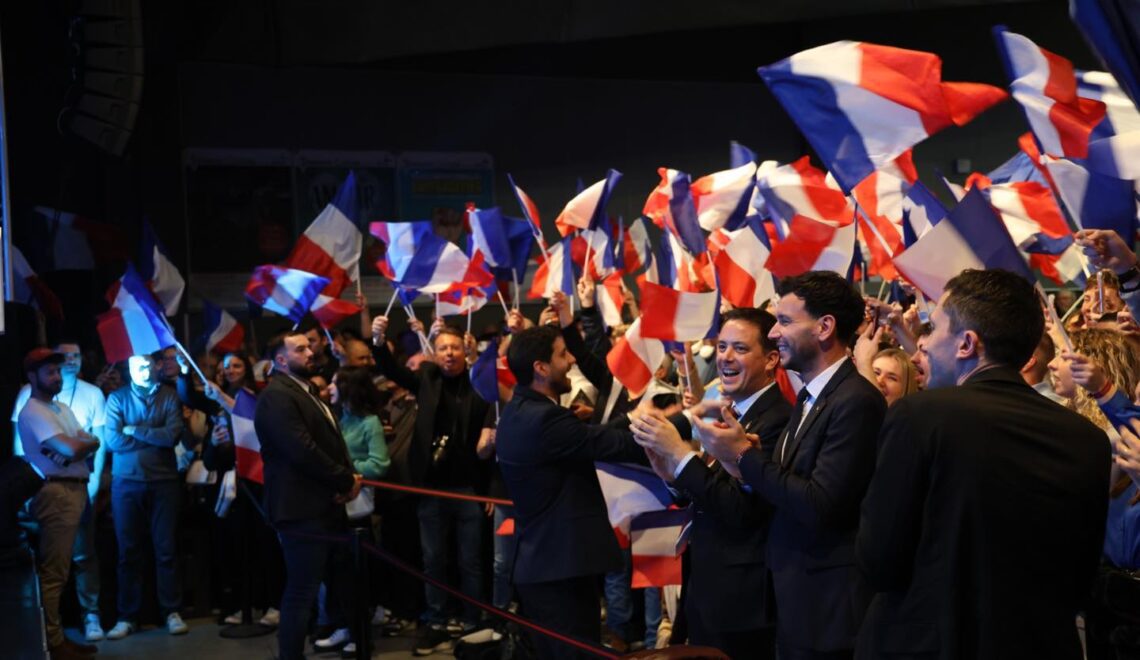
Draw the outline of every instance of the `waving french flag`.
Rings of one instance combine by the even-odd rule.
[[[742,228],[725,233],[726,242],[717,254],[714,261],[722,296],[736,307],[760,307],[766,302],[776,298],[774,277],[765,267],[770,251],[766,234],[759,219],[754,219]]]
[[[643,213],[659,227],[678,239],[687,251],[694,256],[705,252],[705,241],[698,218],[689,175],[683,172],[666,168],[659,168],[658,172],[662,180],[651,193],[644,206]]]
[[[498,279],[507,281],[522,280],[531,254],[534,235],[529,224],[522,220],[503,216],[496,206],[488,210],[475,209],[468,215],[471,232],[468,248],[469,257],[473,258],[476,253],[482,254],[489,271]]]
[[[523,212],[525,218],[531,226],[536,239],[540,242],[544,251],[546,250],[545,242],[542,235],[541,220],[537,206],[525,191],[516,183],[511,174],[508,173],[507,177],[510,185]]]
[[[572,257],[572,237],[568,236],[550,249],[548,259],[539,265],[534,276],[528,298],[539,298],[548,299],[557,291],[561,291],[568,296],[574,295],[577,280]]]
[[[143,221],[143,234],[141,252],[138,267],[138,272],[143,281],[162,305],[167,316],[176,314],[185,289],[185,282],[177,269],[172,263],[149,221]]]
[[[472,387],[479,396],[488,403],[496,403],[500,400],[499,393],[497,373],[499,342],[497,338],[489,342],[487,346],[479,355],[470,370],[470,378]]]
[[[870,255],[869,274],[879,276],[887,280],[897,279],[897,273],[890,261],[893,256],[903,249],[902,222],[904,200],[910,188],[918,180],[910,149],[888,166],[874,172],[856,186],[852,192],[861,212],[857,214],[861,242],[866,244]]]
[[[838,225],[851,222],[855,214],[853,206],[833,177],[811,165],[809,157],[805,156],[792,163],[771,168],[757,180],[757,189],[765,204],[766,209],[778,222],[776,226],[782,239],[786,237],[790,225],[796,214]]]
[[[600,462],[595,462],[596,475],[607,507],[608,517],[622,547],[629,547],[631,523],[639,515],[647,512],[665,510],[672,502],[672,498],[662,480],[650,469],[637,465]]]
[[[912,184],[903,201],[903,233],[905,247],[909,247],[946,216],[948,211],[929,189],[917,181]]]
[[[661,364],[666,354],[664,345],[660,340],[641,337],[641,318],[633,321],[622,336],[616,341],[606,357],[607,365],[614,376],[628,391],[631,398],[640,397],[654,378],[654,373]]]
[[[328,280],[324,294],[335,299],[353,281],[359,280],[359,263],[362,247],[362,235],[359,229],[359,210],[356,179],[354,172],[350,172],[332,200],[302,234],[283,265],[289,268],[317,274]]]
[[[643,337],[674,341],[691,341],[705,338],[718,331],[719,319],[720,295],[717,291],[705,293],[682,292],[663,286],[646,282],[641,288],[641,333]]]
[[[328,284],[328,280],[323,277],[303,271],[271,265],[263,265],[255,269],[245,289],[245,297],[260,307],[299,323],[318,297]]]
[[[614,241],[606,227],[593,230],[582,230],[572,243],[572,252],[575,264],[593,280],[599,281],[607,277],[615,271]],[[584,263],[589,256],[589,264]]]
[[[1111,74],[1097,71],[1087,72],[1077,71],[1078,92],[1082,97],[1094,99],[1103,102],[1106,108],[1106,116],[1095,129],[1093,135],[1094,141],[1090,144],[1088,166],[1095,171],[1117,178],[1133,180],[1140,179],[1140,112],[1130,98],[1125,94]]]
[[[942,82],[941,61],[935,54],[851,41],[840,41],[799,52],[789,58],[759,69],[759,74],[818,153],[845,192],[919,142],[951,125],[964,125],[987,108],[1007,98],[1004,90],[983,84]]]
[[[13,274],[13,302],[37,306],[46,318],[54,320],[63,320],[64,316],[62,304],[56,295],[31,267],[18,247],[14,244],[9,247]]]
[[[362,307],[351,301],[320,294],[314,300],[309,311],[322,328],[331,330],[337,326],[346,319],[357,316],[361,313]]]
[[[584,189],[570,200],[556,219],[555,223],[562,236],[572,233],[574,229],[596,229],[605,225],[606,220],[605,209],[616,185],[622,176],[620,172],[611,169],[606,172],[605,178]]]
[[[947,282],[965,269],[1003,268],[1020,274],[1031,282],[1037,281],[1002,221],[979,190],[975,188],[967,192],[957,206],[905,251],[895,257],[894,263],[902,275],[917,287],[931,300],[939,300]]]
[[[222,355],[240,350],[244,342],[245,334],[244,329],[235,318],[223,309],[203,299],[204,340],[205,350]]]
[[[264,483],[264,467],[260,452],[261,446],[255,430],[254,417],[256,406],[256,397],[243,389],[238,392],[231,417],[231,423],[234,436],[234,445],[237,476],[258,483]]]
[[[97,329],[104,348],[106,360],[110,363],[126,360],[129,356],[150,354],[178,343],[165,320],[164,312],[133,266],[128,265],[126,271],[119,281],[119,286],[111,310],[97,317]]]
[[[633,589],[682,584],[682,559],[679,552],[678,542],[686,525],[691,523],[693,512],[689,509],[670,508],[662,510],[644,512],[633,518],[630,525],[630,539],[632,575],[631,585]]]
[[[623,323],[622,310],[624,303],[624,297],[622,285],[622,275],[614,273],[597,284],[596,289],[596,303],[606,326],[612,328],[619,326]]]
[[[625,274],[633,274],[648,266],[651,259],[652,248],[643,218],[637,218],[626,227],[623,220],[619,218],[619,246],[615,251],[615,267]]]
[[[455,283],[463,281],[469,266],[469,259],[460,248],[435,234],[429,221],[408,222],[375,222],[370,224],[370,233],[388,246],[385,255],[376,264],[379,271],[391,280],[406,288],[412,288],[424,293],[437,293],[447,290]]]
[[[736,167],[702,177],[691,184],[690,190],[695,203],[699,226],[707,232],[722,228],[734,230],[741,226],[751,211],[751,203],[755,186],[757,166],[754,162],[748,161]]]
[[[851,218],[844,224],[823,221],[797,214],[792,218],[787,237],[773,246],[764,267],[778,278],[797,275],[814,270],[829,270],[846,276],[856,248],[856,225]]]

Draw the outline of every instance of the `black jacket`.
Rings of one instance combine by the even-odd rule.
[[[1082,658],[1074,617],[1089,592],[1103,544],[1111,465],[1110,446],[1104,432],[1082,417],[1037,394],[1013,368],[997,367],[978,373],[961,386],[938,389],[906,397],[892,407],[882,432],[876,472],[864,501],[857,545],[858,564],[876,595],[859,636],[859,658],[879,658],[895,652],[901,657],[953,659]]]
[[[611,344],[604,333],[600,315],[595,307],[582,309],[581,316],[586,337],[582,336],[574,325],[562,329],[562,335],[569,351],[574,357],[581,373],[599,390],[591,422],[601,423],[609,397],[613,388],[619,388],[608,422],[618,418],[634,409],[635,403],[631,402],[626,389],[615,379],[606,362],[606,356]]]
[[[797,431],[795,410],[771,455],[755,449],[743,455],[739,468],[746,482],[775,508],[767,543],[767,557],[772,576],[778,611],[777,629],[781,644],[794,648],[828,652],[852,649],[870,595],[858,580],[854,557],[854,543],[861,502],[874,469],[877,437],[887,408],[883,396],[846,358],[822,391]]]
[[[690,460],[677,477],[674,486],[693,503],[693,518],[689,549],[691,569],[685,590],[686,608],[701,609],[701,619],[722,632],[750,630],[774,625],[776,612],[771,597],[770,578],[764,554],[773,507],[757,494],[749,492],[716,462],[710,466],[699,456]],[[740,421],[747,433],[758,433],[765,451],[770,451],[787,423],[792,408],[775,384],[754,402]],[[672,418],[684,437],[689,437],[689,425],[682,414]]]
[[[345,505],[334,502],[334,497],[351,489],[353,485],[352,463],[335,417],[331,420],[323,414],[319,403],[288,375],[277,374],[258,397],[254,420],[264,466],[264,497],[267,515],[271,524],[299,525],[312,524],[327,526],[339,524],[345,520]]]
[[[514,581],[523,585],[605,573],[622,569],[623,562],[595,471],[594,461],[646,463],[645,455],[628,430],[614,425],[590,425],[578,419],[573,413],[527,387],[519,386],[502,412],[497,432],[496,449],[500,469],[515,508],[517,552],[514,568]]]

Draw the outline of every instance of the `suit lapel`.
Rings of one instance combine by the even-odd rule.
[[[340,433],[339,427],[332,413],[331,409],[325,408],[324,404],[302,387],[289,376],[281,374],[280,378],[285,384],[296,392],[303,398],[309,401],[311,405],[315,406],[320,416],[336,433]]]
[[[844,358],[845,362],[837,370],[824,388],[801,424],[798,425],[798,429],[794,428],[795,421],[790,422],[784,434],[784,443],[790,444],[783,453],[782,465],[786,467],[792,462],[802,440],[824,411],[827,406],[829,396],[850,373],[854,367],[849,359]]]

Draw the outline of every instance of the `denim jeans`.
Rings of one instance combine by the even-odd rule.
[[[492,605],[505,610],[510,604],[512,596],[512,584],[511,580],[517,542],[517,534],[502,536],[495,533],[493,543],[494,552],[493,565],[493,582]],[[493,519],[494,529],[496,533],[505,520],[514,517],[513,507],[496,505]]]
[[[94,504],[88,499],[80,521],[72,553],[74,568],[76,591],[80,607],[84,614],[99,614],[100,571],[95,547],[96,515]]]
[[[458,546],[459,569],[462,593],[483,601],[482,530],[484,514],[482,505],[475,502],[429,497],[425,497],[419,502],[418,511],[425,574],[442,582],[447,582],[448,537],[453,535]],[[427,618],[429,623],[437,624],[447,622],[447,596],[444,591],[425,583],[425,595],[428,607]],[[473,606],[464,604],[463,623],[473,625],[479,621],[479,610]],[[455,491],[472,495],[473,489],[467,488]]]
[[[166,480],[150,482],[116,478],[112,482],[111,493],[115,532],[119,550],[118,577],[118,619],[137,624],[142,600],[142,578],[141,573],[144,545],[148,531],[154,551],[158,602],[163,618],[181,608],[181,589],[177,574],[176,533],[182,484],[177,480]]]
[[[604,593],[606,604],[606,626],[623,637],[625,641],[630,642],[629,636],[633,610],[631,582],[632,578],[632,561],[630,548],[624,548],[623,553],[624,564],[623,571],[607,573],[604,579]],[[662,619],[661,597],[659,588],[645,588],[644,592],[645,612],[645,643],[647,648],[653,648],[656,642],[657,629]]]

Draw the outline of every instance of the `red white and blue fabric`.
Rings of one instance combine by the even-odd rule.
[[[722,296],[735,307],[760,307],[766,302],[776,298],[775,283],[772,274],[764,267],[771,251],[761,221],[757,218],[738,230],[725,232],[727,241],[714,258],[714,262]]]
[[[645,512],[633,518],[630,528],[630,540],[632,573],[631,588],[663,587],[682,584],[682,561],[678,546],[678,542],[684,529],[692,520],[692,509],[669,508],[664,510]]]
[[[256,398],[243,389],[239,391],[235,400],[231,418],[232,429],[234,434],[234,445],[237,476],[258,483],[264,483],[264,467],[260,452],[261,446],[255,430],[254,417],[256,406]]]
[[[1004,90],[983,84],[942,82],[941,61],[935,54],[853,41],[840,41],[803,51],[779,62],[759,69],[760,75],[845,191],[850,191],[867,176],[886,165],[919,142],[951,125],[964,125],[987,108],[1007,98]]]
[[[595,297],[598,308],[606,327],[613,328],[622,324],[623,320],[621,312],[624,305],[624,297],[622,285],[622,277],[620,273],[616,273],[597,283],[595,290]]]
[[[561,235],[565,236],[571,233],[576,229],[595,229],[604,226],[606,221],[605,209],[616,185],[622,176],[620,172],[611,169],[606,172],[605,178],[584,189],[570,200],[556,219],[555,223]]]
[[[223,309],[208,301],[203,300],[203,319],[205,330],[203,334],[205,350],[221,355],[241,350],[244,342],[245,333],[243,326],[231,315]]]
[[[508,173],[507,177],[513,191],[531,231],[534,238],[544,255],[549,251],[548,246],[542,233],[541,220],[537,206],[521,187],[519,187],[511,175]]]
[[[572,255],[572,237],[568,236],[551,247],[547,260],[539,264],[532,282],[528,297],[550,299],[556,291],[560,291],[569,296],[573,296],[576,289],[577,280]]]
[[[498,207],[488,209],[475,209],[468,215],[473,248],[482,253],[489,269],[498,276],[508,280],[512,279],[512,269],[520,280],[525,273],[526,262],[529,258],[533,236],[530,225],[523,221],[503,216]]]
[[[868,270],[870,275],[877,275],[887,280],[897,279],[897,273],[891,263],[891,257],[903,249],[902,224],[903,202],[909,189],[917,179],[911,152],[909,150],[885,168],[875,171],[856,186],[852,192],[860,211],[857,215],[860,241],[866,245],[871,259]]]
[[[62,304],[58,297],[36,273],[31,267],[20,250],[16,245],[11,245],[10,249],[13,277],[13,302],[30,305],[35,305],[47,318],[55,320],[64,320]]]
[[[1113,177],[1091,170],[1079,161],[1068,159],[1052,159],[1045,156],[1045,167],[1056,192],[1079,227],[1083,229],[1107,229],[1115,231],[1131,246],[1134,242],[1137,230],[1136,200],[1134,182]]]
[[[966,193],[956,207],[913,245],[895,257],[894,262],[900,273],[932,300],[939,300],[948,281],[966,269],[1001,268],[1015,272],[1034,283],[1036,279],[1002,221],[979,190],[973,189]]]
[[[581,271],[588,274],[590,278],[596,281],[602,280],[615,272],[614,241],[607,228],[582,230],[573,241],[572,252],[575,264]],[[588,255],[590,264],[584,263]]]
[[[685,292],[645,281],[641,288],[641,336],[649,338],[680,342],[704,339],[719,330],[720,293],[716,291],[704,293]]]
[[[733,230],[740,228],[752,211],[750,203],[753,197],[757,167],[753,161],[747,161],[739,166],[702,177],[691,184],[690,189],[696,208],[699,226],[707,232],[722,228]]]
[[[488,293],[482,288],[459,285],[450,290],[437,294],[437,305],[438,313],[442,316],[465,315],[481,309],[488,301]]]
[[[619,217],[619,241],[615,251],[615,268],[625,274],[633,274],[648,266],[651,258],[652,248],[643,218],[637,218],[626,227],[623,219]]]
[[[788,236],[773,246],[764,267],[778,278],[793,276],[815,270],[828,270],[847,276],[856,248],[856,225],[851,217],[843,224],[820,220],[797,214],[791,219]]]
[[[757,189],[764,201],[767,212],[778,221],[776,225],[781,240],[787,237],[790,224],[797,214],[818,220],[827,221],[836,225],[852,222],[855,212],[852,204],[834,179],[825,172],[811,165],[809,157],[805,156],[792,163],[772,168],[761,178],[757,179]]]
[[[1094,71],[1077,71],[1078,92],[1082,97],[1095,99],[1104,103],[1106,108],[1106,116],[1094,130],[1090,144],[1088,164],[1091,169],[1113,177],[1132,180],[1140,179],[1140,112],[1109,73]]]
[[[370,233],[387,246],[384,257],[377,261],[377,269],[389,279],[403,287],[415,289],[423,293],[437,293],[447,290],[455,283],[463,281],[469,266],[469,259],[459,247],[435,234],[430,221],[414,221],[410,222],[375,222],[370,224]]]
[[[658,172],[661,177],[660,183],[649,195],[643,209],[643,214],[649,218],[659,227],[678,239],[687,251],[693,255],[699,255],[705,251],[705,241],[698,218],[689,175],[681,171],[659,167]]]
[[[168,256],[166,251],[160,242],[150,222],[144,220],[142,229],[143,233],[137,272],[164,308],[166,315],[171,316],[177,313],[185,288],[185,281]]]
[[[616,341],[606,357],[607,365],[614,376],[628,391],[631,398],[640,397],[654,378],[654,373],[661,364],[666,354],[664,344],[659,340],[641,337],[641,318],[633,321],[622,336]]]
[[[313,302],[309,311],[323,329],[333,329],[346,319],[359,316],[362,308],[354,302],[340,298],[336,298],[320,293]]]
[[[327,278],[303,271],[272,265],[263,265],[255,269],[245,289],[245,297],[260,307],[299,323],[328,284]]]
[[[1140,103],[1140,53],[1137,49],[1137,42],[1134,25],[1130,33],[1126,21],[1122,21],[1117,7],[1094,0],[1073,0],[1070,4],[1070,15],[1074,23],[1082,33],[1087,43],[1134,102]]]
[[[498,364],[499,342],[497,338],[489,342],[486,348],[480,353],[470,369],[470,378],[472,387],[479,396],[488,403],[497,403],[500,397],[499,393]]]
[[[631,524],[635,517],[646,512],[663,510],[668,508],[672,502],[672,498],[662,480],[649,468],[637,465],[600,462],[595,462],[596,475],[606,504],[608,517],[622,547],[629,547]]]
[[[97,317],[97,328],[108,364],[128,359],[133,355],[147,355],[178,343],[165,319],[164,312],[133,266],[128,265],[126,271],[119,281],[119,286],[111,310]]]
[[[350,282],[359,280],[359,262],[361,255],[363,238],[359,228],[359,208],[355,173],[350,172],[334,197],[298,239],[292,251],[283,263],[285,267],[317,274],[329,280],[323,293],[334,299],[340,295]]]
[[[904,243],[905,247],[912,245],[948,214],[947,210],[928,188],[916,181],[909,189],[903,201],[903,218],[902,222]]]

